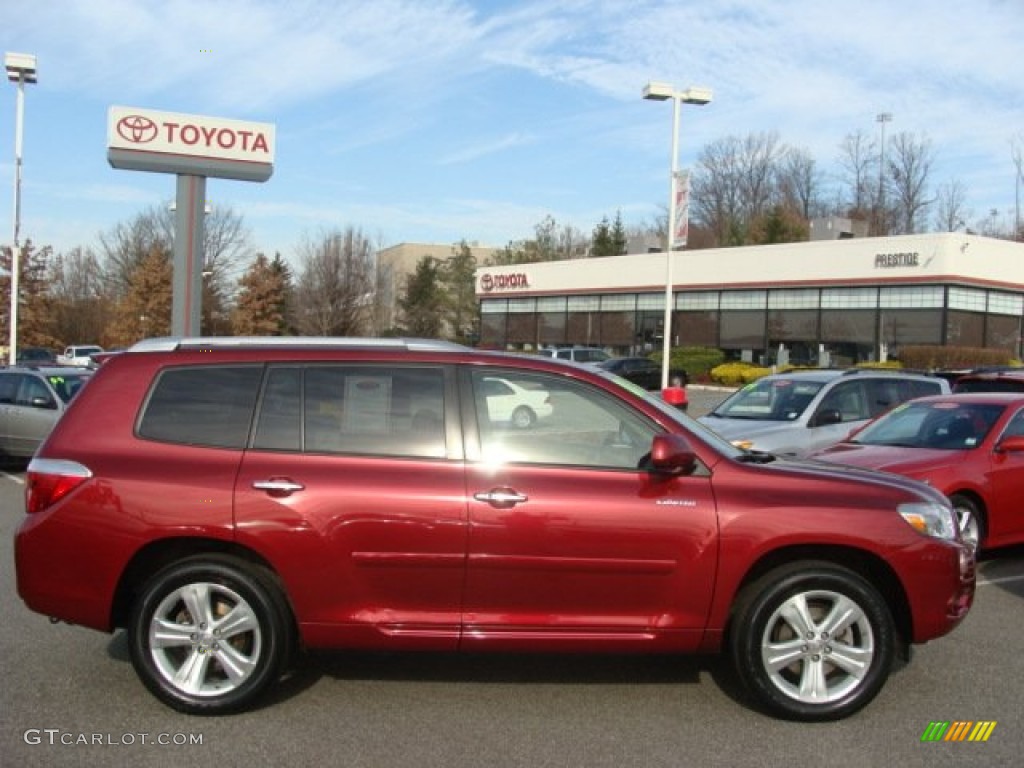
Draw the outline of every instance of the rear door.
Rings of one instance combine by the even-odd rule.
[[[454,396],[453,374],[442,367],[387,364],[276,365],[269,368],[250,445],[237,478],[235,511],[239,539],[265,554],[283,576],[307,643],[314,646],[366,646],[456,648],[459,631],[467,532],[464,471],[457,410],[450,405]]]
[[[463,646],[564,648],[593,646],[626,649],[649,645],[678,649],[695,647],[701,636],[711,598],[717,555],[717,521],[709,473],[701,469],[688,477],[663,477],[640,468],[658,425],[602,390],[569,377],[476,367],[461,374],[469,461],[467,465],[470,529],[464,617]],[[553,411],[525,429],[490,420],[485,380],[495,375],[525,390],[547,393]]]

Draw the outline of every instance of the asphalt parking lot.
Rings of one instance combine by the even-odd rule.
[[[1018,690],[1024,667],[1024,643],[1017,628],[1024,624],[1024,547],[984,559],[975,607],[962,626],[949,636],[916,649],[912,662],[896,671],[877,699],[858,715],[842,722],[810,725],[775,721],[748,709],[725,664],[715,658],[337,653],[306,657],[261,709],[230,717],[202,718],[180,715],[159,704],[134,677],[123,633],[111,635],[55,624],[26,610],[16,595],[10,544],[0,559],[0,643],[4,682],[0,689],[0,766],[165,766],[172,763],[211,764],[219,768],[317,764],[355,766],[763,766],[807,764],[866,766],[1019,765],[1024,748],[1024,714]],[[0,534],[9,543],[22,516],[22,476],[10,471],[0,476]],[[921,741],[933,722],[995,722],[986,742]],[[724,394],[693,389],[690,412],[696,416]]]

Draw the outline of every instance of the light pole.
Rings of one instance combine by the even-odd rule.
[[[884,177],[885,155],[885,123],[892,121],[892,114],[886,112],[877,114],[876,121],[880,124],[881,134],[880,153],[879,176],[879,230],[877,234],[888,234],[885,224],[887,217],[885,207],[885,194]]]
[[[662,389],[668,387],[669,379],[673,293],[672,251],[675,244],[678,171],[678,128],[681,103],[700,105],[707,105],[712,99],[712,90],[701,87],[691,87],[683,91],[677,91],[669,84],[657,82],[650,82],[643,88],[643,99],[659,101],[673,100],[673,115],[670,172],[670,188],[666,243],[665,309],[663,331]]]
[[[9,330],[9,364],[14,365],[17,359],[17,332],[20,260],[20,246],[19,242],[20,226],[22,155],[23,116],[24,112],[24,84],[37,82],[36,59],[33,55],[7,52],[5,56],[5,63],[8,79],[17,84],[14,187],[13,238],[11,258]]]

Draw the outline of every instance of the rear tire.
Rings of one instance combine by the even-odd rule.
[[[830,563],[805,561],[778,568],[749,585],[740,595],[730,629],[730,651],[738,675],[758,705],[774,715],[793,720],[814,721],[841,719],[859,710],[876,696],[889,675],[894,656],[895,628],[888,606],[877,590],[862,577],[845,568]]]
[[[206,555],[185,559],[160,571],[146,584],[134,606],[129,631],[129,647],[133,665],[142,682],[161,701],[180,712],[201,715],[214,715],[237,711],[250,705],[267,687],[278,679],[291,652],[293,630],[285,599],[268,571],[242,560],[226,556]]]
[[[511,424],[518,429],[528,429],[535,423],[537,419],[536,415],[532,409],[526,406],[518,406],[513,412],[511,416]]]

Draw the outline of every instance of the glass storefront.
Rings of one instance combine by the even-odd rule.
[[[722,348],[729,358],[765,364],[784,363],[840,366],[898,356],[900,346],[924,344],[1000,348],[1020,356],[1024,295],[984,289],[939,285],[806,289],[775,289],[678,292],[674,297],[672,345]],[[645,354],[662,346],[665,295],[649,293],[614,294],[552,297],[488,298],[481,300],[481,344],[486,347],[530,351],[542,346],[569,344],[601,347],[616,354]]]

